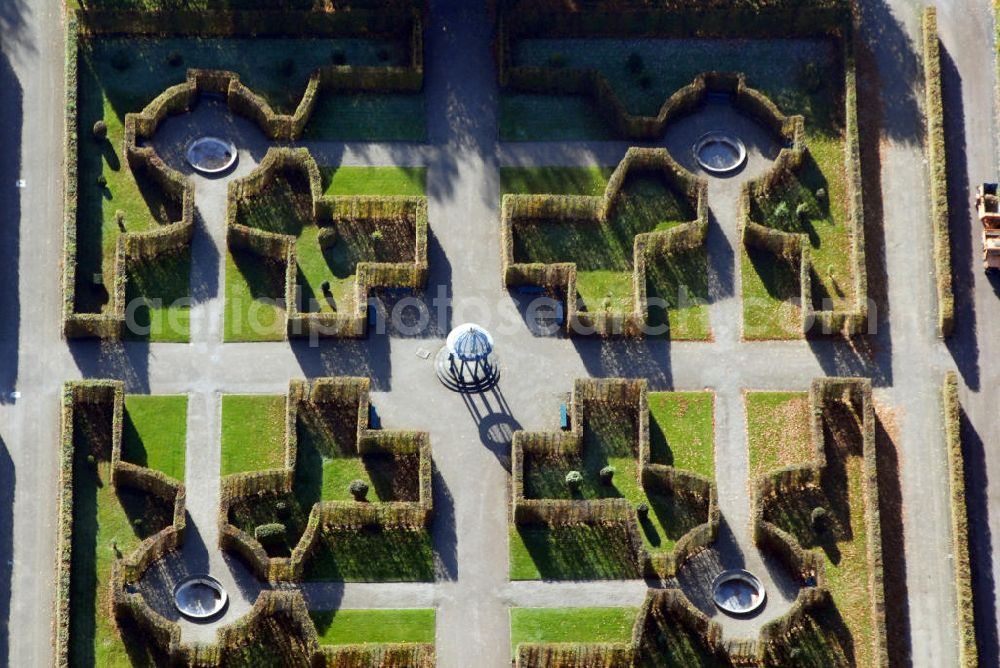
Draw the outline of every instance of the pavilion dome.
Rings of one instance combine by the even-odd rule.
[[[447,350],[461,361],[468,362],[482,361],[487,359],[493,351],[494,344],[492,336],[483,328],[473,323],[467,323],[455,327],[449,334],[446,341]]]

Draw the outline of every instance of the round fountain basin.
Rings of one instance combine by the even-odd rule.
[[[174,591],[174,600],[177,610],[186,617],[192,619],[206,619],[214,616],[224,609],[228,601],[228,596],[220,583],[213,577],[206,575],[200,575],[191,577],[178,585]]]
[[[693,146],[694,157],[703,170],[713,174],[725,174],[739,169],[746,162],[747,156],[745,145],[739,138],[724,132],[711,132],[702,136]]]
[[[742,616],[751,614],[756,611],[764,604],[766,595],[765,590],[759,579],[750,572],[740,569],[723,571],[713,580],[713,601],[718,608],[729,614]]]
[[[236,162],[238,153],[233,143],[216,137],[207,136],[196,139],[189,144],[186,154],[186,158],[189,164],[197,171],[204,174],[218,174],[231,168]]]

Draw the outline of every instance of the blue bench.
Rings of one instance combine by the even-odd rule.
[[[560,406],[560,428],[563,430],[569,430],[570,427],[569,422],[569,417],[567,404],[563,403]]]
[[[381,423],[380,418],[373,404],[369,404],[369,429],[381,429]]]

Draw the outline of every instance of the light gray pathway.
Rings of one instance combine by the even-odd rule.
[[[506,578],[506,443],[512,428],[555,428],[559,404],[577,376],[644,376],[658,389],[712,389],[735,398],[743,388],[802,389],[818,374],[872,375],[884,402],[900,408],[903,499],[906,507],[906,570],[914,666],[955,665],[954,609],[947,543],[948,521],[936,393],[941,371],[954,365],[945,348],[933,341],[929,236],[911,233],[915,220],[926,220],[920,143],[911,137],[922,118],[912,102],[919,72],[912,67],[917,3],[912,0],[863,0],[865,41],[874,47],[885,88],[883,189],[887,203],[885,215],[888,297],[895,311],[890,332],[886,312],[881,313],[875,362],[829,342],[762,343],[725,349],[697,344],[650,342],[608,344],[530,337],[500,285],[497,240],[498,164],[578,164],[610,163],[625,147],[598,143],[559,149],[549,146],[495,147],[496,102],[485,17],[477,7],[433,5],[427,40],[431,147],[385,147],[387,160],[362,147],[314,147],[350,164],[419,164],[428,166],[432,230],[432,284],[453,285],[461,310],[445,323],[481,318],[468,307],[476,294],[500,299],[492,318],[513,314],[509,337],[500,341],[504,369],[500,392],[465,408],[468,422],[454,419],[464,408],[461,399],[427,383],[432,369],[414,353],[436,341],[376,336],[365,342],[330,342],[313,349],[301,344],[230,344],[196,355],[192,346],[64,342],[59,338],[62,180],[54,157],[62,155],[63,55],[60,3],[55,0],[13,0],[0,9],[2,29],[0,132],[11,158],[0,163],[0,197],[9,218],[22,223],[0,229],[6,259],[0,277],[19,288],[0,301],[0,433],[0,505],[14,509],[0,512],[0,616],[10,623],[0,642],[9,666],[51,666],[52,572],[39,565],[53,563],[56,541],[60,383],[79,376],[123,378],[132,392],[190,392],[203,397],[195,412],[211,413],[212,392],[284,392],[289,378],[353,372],[372,377],[386,426],[429,428],[438,464],[435,535],[441,583],[421,586],[407,599],[423,606],[428,590],[440,605],[438,647],[441,666],[508,665],[507,604],[571,602],[600,600],[590,586],[507,583]],[[945,72],[962,118],[950,120],[950,127],[961,140],[966,204],[969,184],[996,172],[991,21],[987,2],[962,0],[942,5],[941,34],[953,62]],[[997,385],[995,333],[1000,325],[996,294],[978,270],[976,230],[968,216],[957,215],[968,234],[956,258],[956,272],[975,267],[964,286],[976,312],[964,312],[955,357],[968,390],[962,394],[984,457],[971,466],[988,473],[998,427],[989,389]],[[984,475],[970,490],[970,504],[982,503],[982,524],[973,524],[980,540],[1000,535],[997,486]],[[378,589],[345,587],[343,601],[381,605],[392,600],[392,586]],[[988,546],[981,554],[990,567],[978,574],[981,592],[991,592],[998,568]],[[994,633],[997,621],[991,599],[986,607]],[[876,238],[868,252],[882,250]]]

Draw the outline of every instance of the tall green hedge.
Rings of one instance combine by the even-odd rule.
[[[956,582],[960,664],[964,668],[973,668],[979,664],[974,609],[974,594],[970,561],[968,514],[966,502],[965,471],[961,433],[961,408],[958,396],[958,377],[956,372],[950,370],[945,376],[943,387],[944,426],[948,461],[952,533],[952,551]]]
[[[948,199],[948,187],[941,74],[940,42],[938,37],[936,8],[928,5],[923,14],[922,28],[924,76],[927,126],[926,147],[930,172],[931,226],[933,242],[938,306],[937,328],[940,337],[949,337],[953,329],[955,313],[951,258]]]

